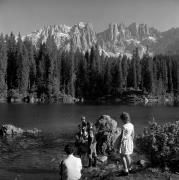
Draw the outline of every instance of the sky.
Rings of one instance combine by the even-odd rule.
[[[58,24],[56,25],[65,24],[71,26],[81,21],[86,22],[92,23],[96,32],[100,32],[107,28],[109,23],[123,23],[127,25],[133,22],[140,23],[145,23],[156,28],[161,31],[169,30],[172,27],[179,27],[179,0],[0,0],[0,33],[8,34],[12,32],[16,34],[20,32],[23,35],[28,34],[44,26]]]

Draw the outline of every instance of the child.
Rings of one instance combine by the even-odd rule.
[[[81,159],[74,156],[73,153],[73,147],[70,145],[66,145],[64,151],[65,151],[67,155],[66,159],[62,160],[62,162],[60,164],[60,173],[59,171],[60,175],[60,180],[79,180],[81,177],[82,164]]]
[[[128,175],[129,171],[131,171],[131,159],[130,155],[133,153],[133,149],[134,145],[133,146],[134,132],[134,126],[131,122],[129,113],[125,112],[123,112],[120,116],[120,118],[124,124],[122,130],[120,142],[119,152],[120,152],[124,169],[124,175]]]

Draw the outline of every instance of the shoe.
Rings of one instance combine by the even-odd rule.
[[[123,171],[122,171],[121,175],[124,176],[128,176],[129,174],[129,172]]]

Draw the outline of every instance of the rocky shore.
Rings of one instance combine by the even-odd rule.
[[[161,171],[160,169],[147,167],[143,167],[140,165],[134,164],[135,169],[132,173],[127,176],[123,176],[121,175],[121,171],[122,167],[120,163],[118,164],[114,163],[110,162],[112,163],[106,163],[99,165],[99,163],[97,167],[85,168],[83,168],[82,172],[82,176],[81,180],[133,180],[143,180],[145,177],[145,180],[178,180],[179,178],[179,174],[168,172],[170,171]],[[30,180],[34,179],[43,180],[59,180],[58,168],[55,169],[51,171],[45,171],[38,169],[30,169],[26,171],[20,169],[12,170],[7,170],[1,169],[0,172],[3,176],[0,176],[2,180]]]
[[[29,130],[24,130],[11,125],[6,125],[8,132],[8,137],[0,141],[1,150],[0,153],[1,160],[0,167],[0,179],[7,180],[30,180],[34,179],[43,180],[59,180],[59,165],[60,161],[64,158],[63,148],[66,143],[74,143],[73,138],[67,142],[63,139],[50,135],[45,135],[37,129]],[[84,166],[82,172],[82,176],[81,180],[143,180],[144,178],[147,180],[178,180],[179,176],[178,172],[179,170],[174,172],[170,169],[157,167],[154,167],[148,159],[135,148],[134,152],[132,156],[133,162],[133,171],[127,176],[122,176],[121,172],[122,170],[122,164],[118,153],[117,155],[113,150],[116,144],[116,141],[120,134],[121,130],[117,127],[117,122],[108,115],[101,115],[97,120],[95,124],[97,131],[99,146],[97,146],[98,156],[98,160],[97,167],[90,167]],[[15,135],[11,136],[12,130]]]

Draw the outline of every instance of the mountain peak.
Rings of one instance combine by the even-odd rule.
[[[87,23],[81,21],[81,22],[78,23],[78,25],[80,28],[84,28],[87,24]]]
[[[138,24],[134,22],[128,25],[128,26],[123,23],[118,24],[116,23],[110,23],[108,27],[103,32],[97,33],[95,32],[91,23],[85,22],[80,22],[70,27],[66,25],[55,25],[47,26],[26,36],[29,39],[37,46],[40,42],[46,42],[49,35],[52,35],[54,38],[58,48],[65,50],[73,49],[74,50],[79,49],[84,52],[88,50],[97,43],[102,52],[104,52],[110,56],[112,55],[127,54],[132,54],[133,50],[137,47],[142,55],[146,50],[148,46],[150,52],[159,53],[166,50],[164,48],[174,39],[178,39],[179,29],[172,29],[168,31],[164,32],[159,32],[157,29],[149,27],[148,25],[144,23]]]

